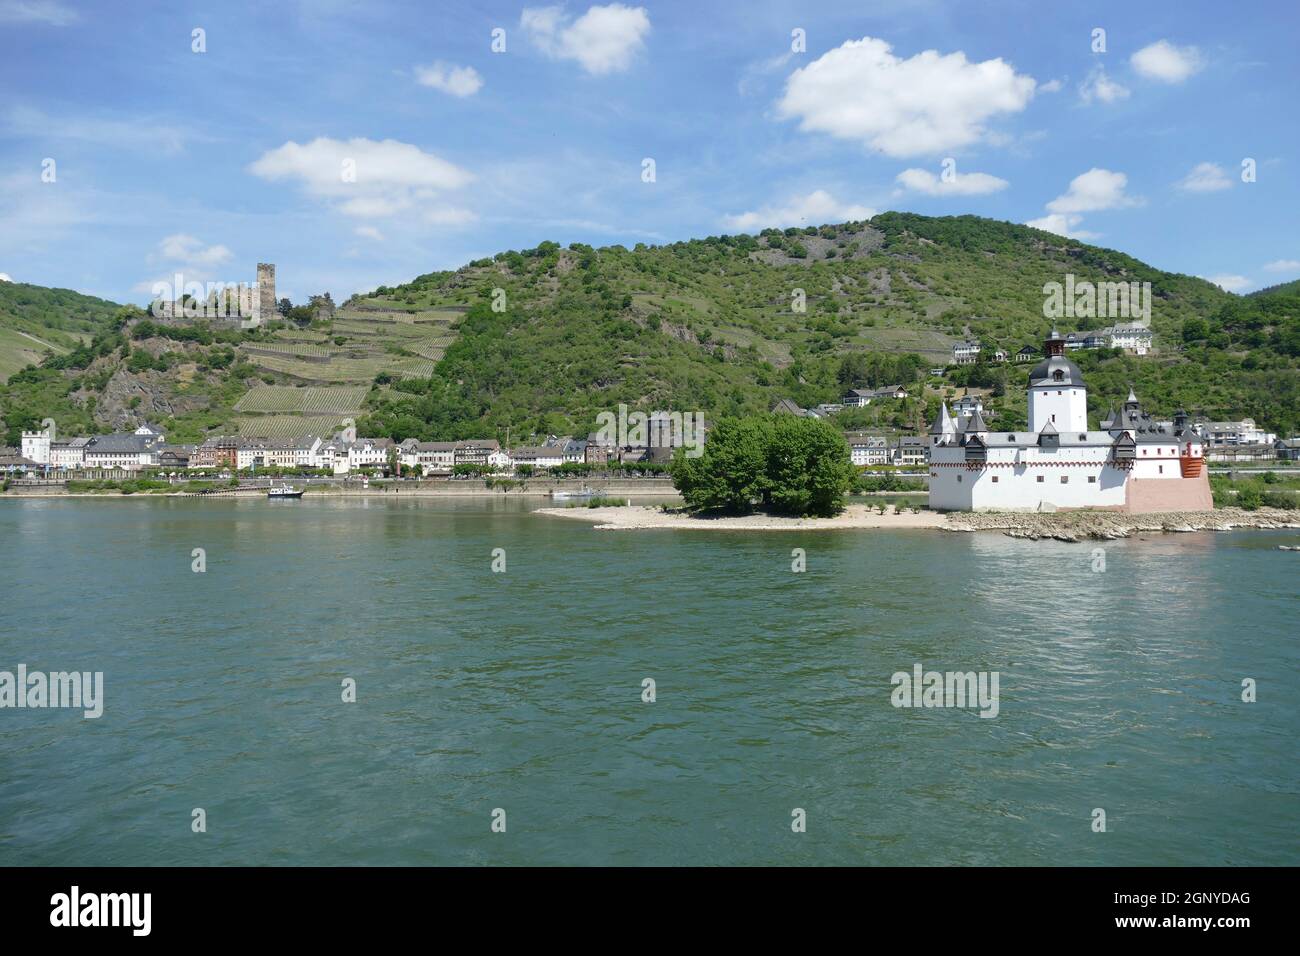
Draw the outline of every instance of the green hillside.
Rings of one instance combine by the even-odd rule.
[[[0,282],[0,382],[27,365],[40,363],[49,354],[64,354],[107,327],[118,306],[105,300],[64,289],[53,289],[22,283]]]
[[[1043,317],[1043,284],[1073,273],[1077,280],[1151,282],[1156,353],[1139,358],[1102,352],[1079,355],[1092,383],[1092,414],[1096,419],[1134,385],[1150,408],[1166,415],[1179,406],[1217,418],[1249,415],[1288,435],[1300,428],[1297,359],[1300,355],[1300,303],[1293,295],[1245,301],[1195,277],[1161,272],[1119,252],[1093,247],[1030,228],[967,216],[941,219],[888,212],[869,222],[765,232],[758,236],[724,236],[657,247],[560,248],[553,243],[472,263],[455,272],[429,274],[395,289],[378,289],[372,300],[419,308],[457,293],[475,302],[433,378],[373,397],[365,429],[395,437],[449,438],[479,433],[519,435],[581,432],[592,427],[597,413],[620,404],[704,411],[712,417],[764,410],[784,396],[806,407],[838,399],[846,386],[923,383],[922,398],[840,416],[844,424],[917,425],[931,414],[945,387],[985,388],[1001,420],[1021,421],[1026,366],[991,365],[951,370],[942,378],[929,378],[927,369],[946,363],[951,344],[968,333],[1011,354],[1026,344],[1039,345],[1051,322]],[[1061,332],[1106,326],[1112,319],[1060,319]],[[504,290],[505,312],[492,312],[493,289]],[[807,312],[791,308],[801,289]]]
[[[1134,386],[1149,409],[1166,416],[1179,407],[1217,419],[1251,417],[1279,434],[1300,433],[1300,297],[1293,283],[1243,299],[1198,278],[1158,271],[1126,255],[1018,225],[966,216],[938,218],[888,212],[863,222],[629,248],[543,243],[534,249],[507,252],[344,302],[330,318],[296,307],[289,318],[253,332],[159,327],[131,308],[64,329],[47,320],[46,333],[87,337],[57,342],[66,351],[0,385],[0,428],[8,439],[49,415],[65,433],[154,422],[180,442],[219,432],[283,437],[331,431],[343,418],[356,418],[362,433],[439,440],[490,435],[515,441],[594,430],[597,414],[620,405],[704,412],[708,418],[765,411],[783,397],[807,407],[839,399],[846,387],[908,384],[916,397],[838,415],[842,426],[918,427],[930,417],[940,399],[966,387],[982,390],[997,422],[1022,423],[1028,365],[986,363],[929,375],[947,362],[952,344],[967,335],[979,336],[987,353],[1039,344],[1052,323],[1064,333],[1111,325],[1113,318],[1044,319],[1044,285],[1073,274],[1078,281],[1151,282],[1154,353],[1139,358],[1105,351],[1072,353],[1088,375],[1093,422]]]

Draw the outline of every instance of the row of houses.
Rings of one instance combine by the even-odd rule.
[[[391,438],[359,438],[352,427],[327,438],[311,436],[285,439],[218,435],[198,444],[169,444],[159,430],[145,424],[131,433],[58,439],[53,420],[46,419],[41,430],[22,433],[21,454],[16,449],[0,466],[11,472],[37,469],[67,471],[140,470],[253,471],[271,468],[287,469],[310,468],[341,476],[369,468],[388,469],[397,464],[424,475],[449,475],[459,466],[472,466],[487,471],[512,472],[522,465],[535,469],[553,468],[569,463],[602,464],[669,460],[675,448],[651,443],[667,431],[654,432],[651,440],[621,446],[596,432],[584,439],[549,436],[542,445],[503,449],[495,439],[470,439],[451,442],[422,442],[412,438],[396,444]]]
[[[1063,336],[1066,352],[1084,349],[1118,348],[1137,355],[1146,355],[1151,351],[1153,343],[1153,333],[1144,323],[1121,323],[1101,329],[1068,333]],[[978,340],[969,339],[952,345],[952,365],[974,365],[986,350]],[[1017,364],[1038,361],[1041,357],[1041,347],[1026,344],[1012,357]],[[994,362],[1008,362],[1008,355],[1003,349],[995,349],[988,353]]]

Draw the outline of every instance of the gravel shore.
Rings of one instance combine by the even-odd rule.
[[[1000,531],[1011,537],[1078,542],[1087,539],[1113,540],[1144,532],[1187,532],[1241,528],[1277,528],[1300,529],[1300,516],[1292,511],[1266,508],[1251,512],[1231,507],[1207,512],[1182,512],[1136,515],[1119,512],[1087,511],[1048,513],[976,512],[942,513],[929,511],[880,514],[864,505],[852,504],[834,518],[792,518],[760,514],[731,517],[697,517],[678,510],[667,511],[647,506],[548,508],[539,509],[534,513],[591,522],[599,530],[682,529],[717,530],[931,529],[959,532]]]

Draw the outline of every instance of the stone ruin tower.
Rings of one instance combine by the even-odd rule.
[[[275,265],[271,263],[264,263],[258,262],[256,279],[260,322],[267,322],[273,320],[277,314],[277,303],[275,285]]]

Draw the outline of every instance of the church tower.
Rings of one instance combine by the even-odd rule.
[[[1087,431],[1087,402],[1086,387],[1080,370],[1074,362],[1065,357],[1065,341],[1054,328],[1044,343],[1046,358],[1031,369],[1028,393],[1028,426],[1035,433],[1041,433],[1048,422],[1060,433],[1083,433]]]

